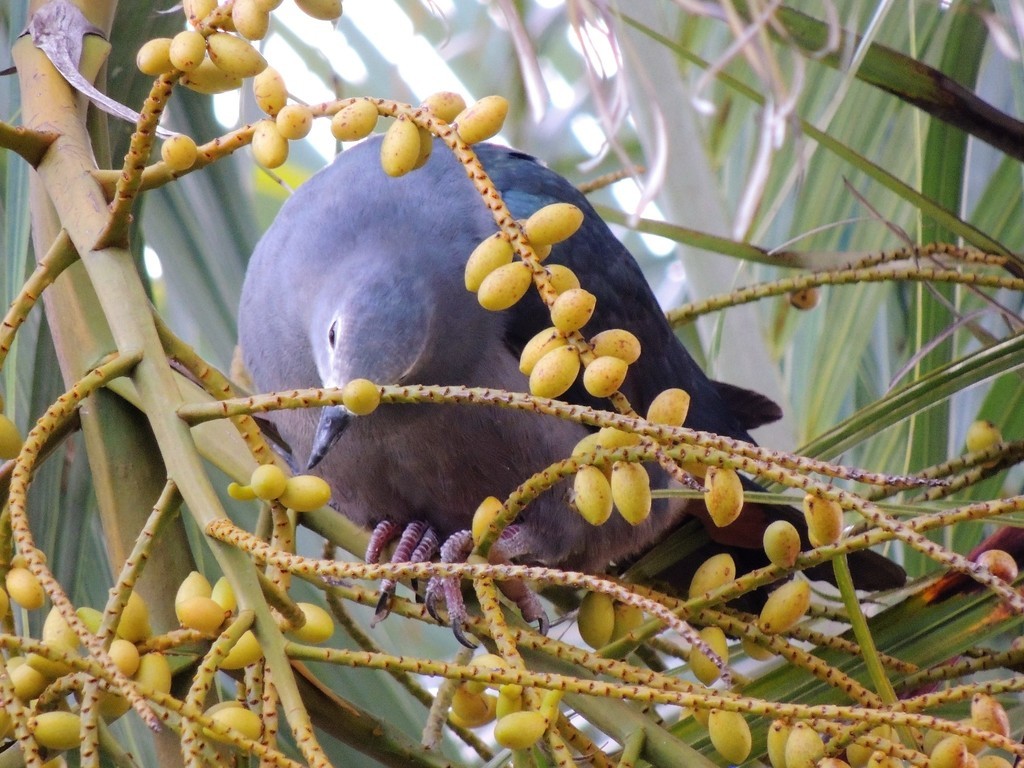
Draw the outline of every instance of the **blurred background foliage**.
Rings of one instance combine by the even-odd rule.
[[[1018,0],[793,1],[785,7],[818,19],[817,33],[844,30],[842,38],[811,42],[781,24],[748,26],[775,3],[689,0],[627,3],[494,0],[348,0],[340,23],[314,22],[285,2],[261,45],[270,63],[283,72],[293,97],[310,103],[357,94],[417,103],[435,90],[456,90],[471,99],[498,92],[512,103],[501,139],[540,158],[578,184],[608,173],[635,172],[592,196],[644,268],[665,308],[793,273],[772,259],[776,249],[801,266],[839,266],[867,253],[941,240],[1015,254],[1024,253],[1024,200],[1021,158],[967,133],[956,110],[941,121],[909,102],[910,60],[928,64],[1015,121],[1024,113],[1024,8]],[[761,390],[784,405],[784,421],[756,433],[762,444],[895,474],[908,473],[962,453],[966,428],[977,418],[991,419],[1011,438],[1024,433],[1020,294],[908,282],[881,282],[823,288],[817,309],[799,313],[782,296],[717,312],[678,329],[692,353],[718,378]],[[325,164],[337,148],[323,124],[306,141],[293,143],[288,164],[271,174],[256,165],[247,149],[141,197],[130,241],[156,308],[172,328],[222,371],[231,367],[238,296],[248,254],[289,191]],[[33,526],[56,574],[77,603],[102,605],[123,548],[97,501],[118,496],[94,487],[84,439],[78,435],[37,476],[30,499]],[[50,331],[63,306],[51,303],[24,325],[0,378],[8,413],[24,431],[65,386],[59,362],[73,340]],[[113,11],[112,52],[99,86],[130,106],[140,106],[152,82],[134,68],[135,53],[145,40],[182,30],[182,15],[167,3],[85,3]],[[0,152],[0,295],[7,305],[36,263],[30,237],[29,169],[20,158]],[[166,114],[166,126],[205,142],[260,115],[248,88],[211,98],[178,89]],[[424,710],[377,672],[317,667],[322,682],[417,738]],[[394,619],[373,630],[383,648],[445,659],[453,648],[446,632]],[[94,148],[99,166],[118,168],[133,126],[94,115]],[[10,64],[10,47],[28,21],[24,2],[0,4],[0,67]],[[966,490],[964,499],[1020,493],[1021,473],[1010,470]],[[0,77],[0,120],[19,123],[18,77]],[[962,525],[942,531],[946,544],[963,553],[981,539],[982,525]],[[972,356],[998,342],[1009,342],[995,366],[977,371]],[[217,571],[196,530],[185,520],[194,560]],[[125,724],[122,733],[147,765],[154,746]],[[895,552],[916,576],[930,567],[914,554]],[[367,760],[331,744],[338,765]],[[892,419],[894,399],[907,384],[918,384]],[[953,376],[939,382],[928,375],[953,364]],[[121,467],[140,460],[122,445]],[[869,68],[890,92],[863,80]],[[745,243],[767,253],[750,259]],[[909,58],[886,57],[882,45]],[[950,214],[936,218],[932,203]],[[162,480],[158,460],[149,471]],[[317,552],[312,536],[302,546]]]

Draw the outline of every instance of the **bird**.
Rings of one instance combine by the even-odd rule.
[[[528,379],[519,369],[519,355],[532,336],[552,324],[549,310],[534,290],[505,311],[488,311],[465,286],[463,272],[468,255],[498,228],[459,160],[438,139],[424,166],[398,178],[387,175],[381,166],[379,136],[349,147],[294,191],[255,248],[248,265],[240,299],[239,342],[254,387],[265,392],[311,387],[340,387],[359,377],[380,384],[454,385],[528,391]],[[425,561],[440,553],[443,560],[465,559],[473,545],[468,533],[474,512],[485,497],[506,498],[524,479],[567,456],[593,428],[540,414],[493,407],[384,403],[369,415],[355,417],[342,406],[277,411],[270,416],[296,467],[307,463],[330,484],[334,509],[361,526],[373,528],[366,561],[377,563],[386,544],[398,538],[392,561]],[[570,238],[554,245],[544,264],[566,265],[596,298],[596,310],[583,332],[586,337],[614,327],[628,330],[640,340],[642,351],[620,389],[640,414],[661,391],[674,386],[689,392],[691,403],[684,426],[753,443],[749,430],[781,417],[779,406],[759,393],[708,378],[674,333],[636,261],[572,183],[527,153],[484,142],[472,148],[515,218],[524,219],[548,203],[570,202],[584,212],[582,225]],[[707,519],[701,502],[656,497],[650,515],[636,526],[617,515],[594,527],[572,508],[571,479],[545,492],[523,510],[492,551],[492,559],[600,573],[649,547],[691,514]],[[781,515],[803,524],[795,509],[747,504],[737,523],[719,530],[706,526],[715,541],[758,551],[765,526]],[[850,560],[858,587],[875,589],[903,584],[903,570],[875,552],[856,552]],[[440,586],[455,633],[466,615],[451,579]],[[515,596],[524,617],[545,626],[546,616],[533,594]],[[577,382],[561,397],[568,402],[609,409]],[[654,489],[669,486],[669,476],[655,463],[647,464]],[[377,616],[385,615],[394,583],[384,583]]]

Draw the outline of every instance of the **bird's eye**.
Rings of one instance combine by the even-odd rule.
[[[328,336],[329,346],[334,347],[336,340],[337,325],[337,321],[334,321],[331,325],[329,329]]]

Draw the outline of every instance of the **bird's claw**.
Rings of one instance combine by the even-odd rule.
[[[365,557],[367,563],[373,564],[378,563],[383,550],[390,541],[400,534],[391,563],[418,563],[430,560],[438,550],[438,537],[432,528],[424,521],[413,521],[403,529],[391,521],[385,520],[377,524],[370,538]],[[373,617],[370,624],[372,628],[390,614],[397,584],[395,580],[387,578],[381,581],[381,594]]]

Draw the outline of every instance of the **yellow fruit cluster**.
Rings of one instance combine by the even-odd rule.
[[[577,510],[590,524],[601,525],[608,519],[614,506],[624,519],[633,525],[637,525],[644,521],[650,513],[652,501],[649,474],[641,464],[625,461],[615,461],[609,470],[587,465],[580,467],[574,480],[574,502]],[[587,436],[577,444],[573,451],[573,456],[585,456],[596,451],[610,450],[639,444],[640,438],[636,435],[612,428],[604,428],[598,432]],[[556,352],[567,347],[558,347]]]
[[[175,613],[182,626],[211,636],[218,633],[225,620],[234,610],[236,606],[235,598],[229,582],[223,577],[218,581],[216,592],[204,575],[196,571],[192,571],[179,586],[175,599]]]
[[[171,673],[165,659],[158,653],[139,654],[138,644],[152,636],[147,605],[137,593],[131,591],[107,651],[116,667],[125,675],[135,679],[143,688],[156,688],[166,693],[170,691]],[[13,656],[6,661],[14,695],[26,704],[35,699],[57,679],[74,671],[68,662],[37,653],[31,653],[25,656]],[[54,750],[68,749],[78,745],[78,715],[70,712],[46,712],[33,717],[29,725],[41,745]],[[52,651],[68,658],[79,654],[78,637],[61,615],[58,609],[53,607],[44,621],[40,637],[41,643]],[[10,570],[16,577],[8,579],[9,588],[13,586],[15,598],[35,607],[43,605],[37,595],[42,591],[24,575],[34,578],[28,570],[19,565]],[[118,694],[106,692],[100,695],[99,705],[102,716],[109,721],[121,716],[129,707],[128,701]],[[94,608],[82,607],[75,612],[90,632],[99,632],[103,614]],[[0,716],[0,738],[8,734],[12,724],[9,716],[3,712]],[[6,592],[2,600],[6,608]],[[67,735],[73,731],[74,739]]]
[[[309,512],[323,507],[330,500],[330,488],[323,479],[313,475],[287,476],[277,465],[259,465],[253,472],[248,485],[229,484],[228,491],[232,497],[241,500],[250,500],[256,498],[268,501],[276,500],[286,507],[297,512]],[[364,388],[357,386],[353,399],[365,405],[361,399],[365,396]]]

